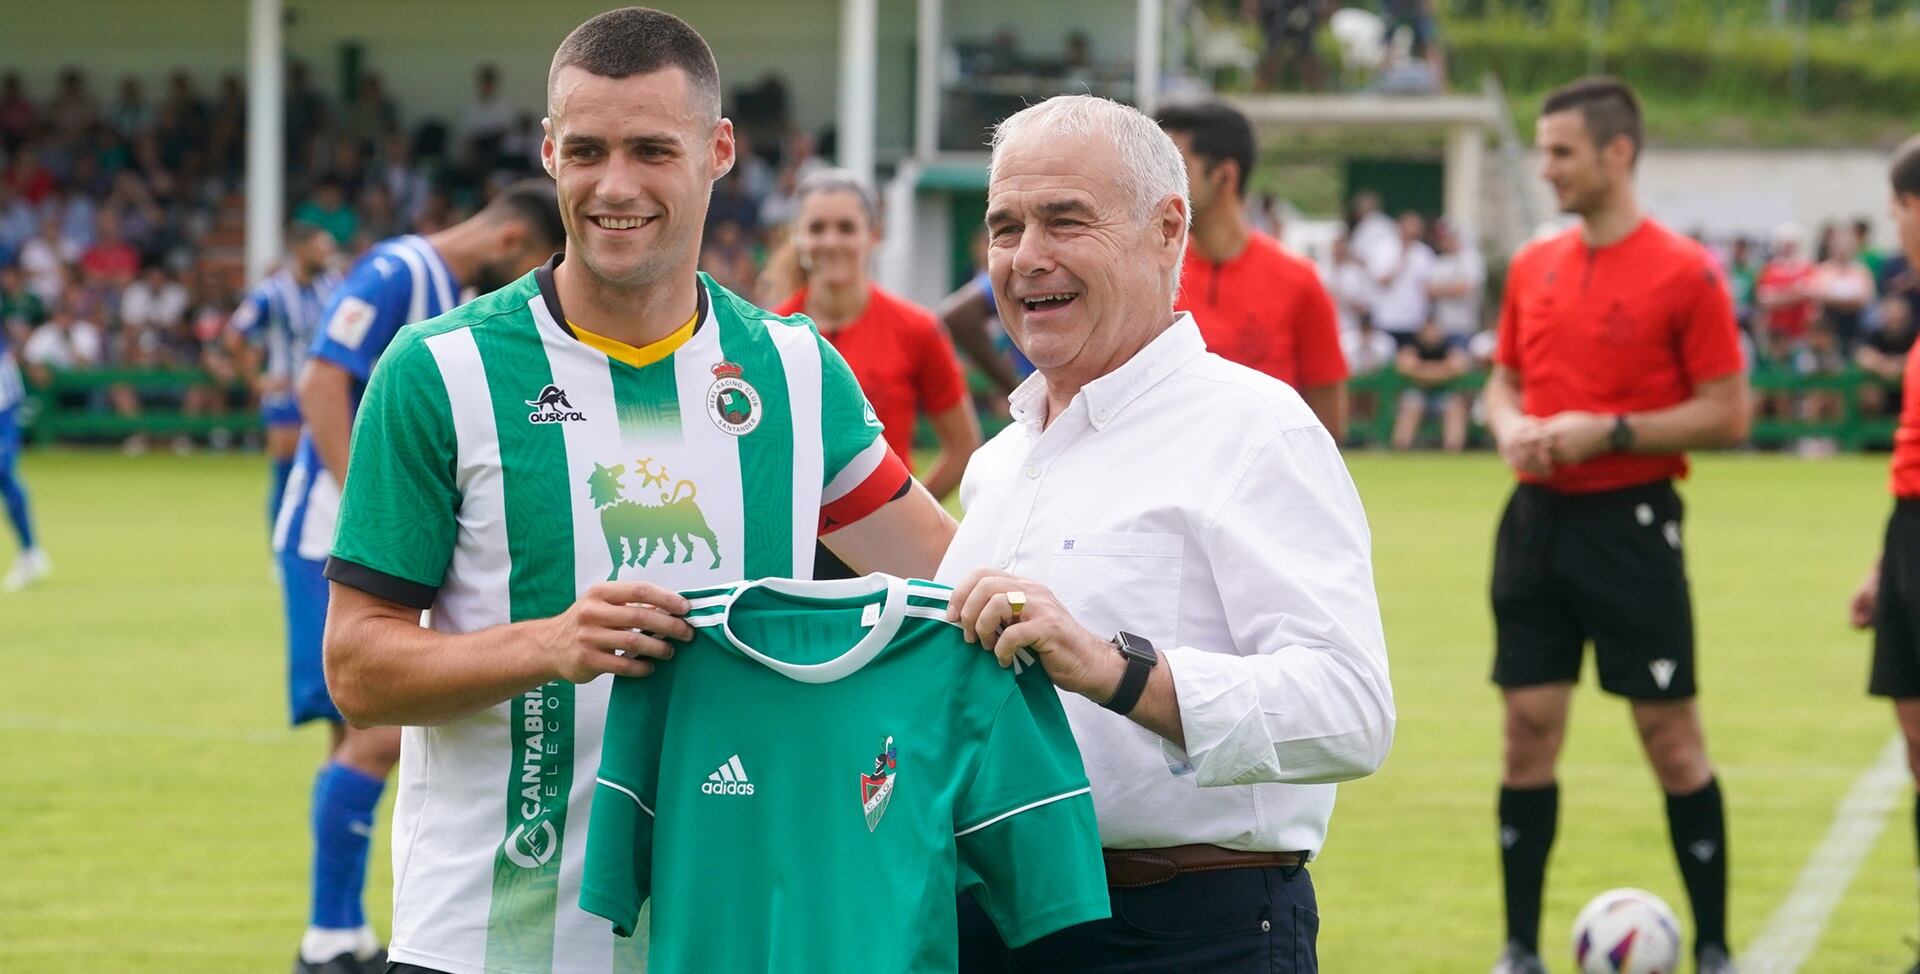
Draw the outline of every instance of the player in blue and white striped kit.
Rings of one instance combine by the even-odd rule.
[[[16,591],[45,577],[52,569],[47,555],[37,546],[26,494],[18,473],[17,463],[22,440],[19,416],[25,393],[24,383],[11,351],[4,323],[0,323],[0,496],[19,545],[19,553],[2,586],[6,592]]]
[[[293,723],[324,719],[333,726],[328,758],[313,787],[311,823],[314,841],[310,922],[293,969],[296,974],[355,974],[384,970],[384,959],[365,916],[362,899],[374,810],[400,751],[399,727],[347,728],[327,691],[322,665],[321,642],[329,597],[323,564],[332,545],[354,413],[376,362],[403,326],[451,311],[466,284],[485,294],[531,271],[564,245],[564,231],[551,181],[523,180],[504,189],[473,218],[428,236],[406,235],[377,243],[350,268],[327,304],[296,384],[303,426],[272,536],[284,590],[289,656],[289,689]]]
[[[334,266],[339,252],[332,236],[315,225],[296,222],[287,231],[288,257],[280,268],[253,287],[229,320],[230,333],[251,353],[251,372],[259,376],[262,418],[266,428],[266,448],[274,467],[268,510],[269,525],[275,520],[298,445],[301,420],[293,386],[317,332],[322,313],[343,276]]]

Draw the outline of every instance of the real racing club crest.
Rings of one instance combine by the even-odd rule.
[[[861,775],[861,790],[864,815],[870,832],[876,828],[888,807],[895,784],[897,765],[897,751],[893,738],[889,736],[884,740],[879,753],[875,758],[872,771]]]
[[[734,436],[743,436],[755,429],[762,418],[762,403],[756,389],[742,378],[742,370],[739,365],[722,360],[711,368],[716,379],[707,392],[706,400],[709,416],[720,429]]]

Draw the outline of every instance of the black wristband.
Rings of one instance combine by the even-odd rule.
[[[1123,716],[1129,714],[1136,707],[1159,656],[1149,640],[1121,631],[1112,641],[1116,649],[1126,661],[1126,668],[1113,694],[1101,706]]]
[[[1609,435],[1609,444],[1613,452],[1625,452],[1632,447],[1634,440],[1634,433],[1625,414],[1615,414],[1614,423]]]

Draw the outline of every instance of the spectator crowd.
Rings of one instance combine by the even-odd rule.
[[[1857,415],[1872,419],[1897,416],[1904,362],[1915,341],[1914,323],[1920,312],[1920,278],[1901,256],[1872,248],[1870,220],[1823,225],[1811,239],[1798,226],[1782,225],[1763,238],[1740,236],[1715,241],[1694,233],[1718,265],[1733,302],[1748,364],[1764,394],[1755,397],[1756,420],[1839,424],[1850,407],[1842,388],[1805,388],[1826,379],[1859,373],[1868,381],[1850,385]],[[1497,289],[1477,248],[1442,222],[1430,224],[1415,211],[1388,217],[1375,194],[1356,194],[1346,231],[1334,241],[1324,279],[1340,313],[1343,348],[1356,378],[1391,371],[1413,388],[1387,407],[1396,410],[1391,441],[1397,449],[1412,446],[1425,418],[1438,418],[1442,446],[1457,450],[1466,446],[1472,403],[1455,392],[1491,366],[1495,343]],[[1811,436],[1784,445],[1811,456],[1831,453],[1839,444],[1830,437]],[[1355,397],[1356,417],[1362,424],[1381,407],[1363,392]]]
[[[32,91],[18,72],[0,73],[0,325],[30,381],[43,386],[58,370],[199,369],[215,379],[207,385],[157,389],[118,384],[79,397],[96,409],[130,417],[157,408],[202,414],[249,408],[241,357],[226,324],[248,285],[243,268],[246,92],[238,74],[203,79],[184,69],[173,72],[156,93],[143,78],[127,75],[103,93],[98,79],[68,68],[48,90]],[[328,97],[300,62],[292,62],[285,81],[287,211],[293,221],[320,227],[333,237],[347,263],[380,239],[406,233],[433,233],[474,213],[497,188],[540,169],[540,113],[507,100],[497,68],[478,66],[471,101],[459,119],[417,118],[408,123],[376,72],[363,72],[350,84],[351,96]],[[701,264],[726,286],[771,304],[798,290],[792,267],[769,280],[777,294],[757,290],[769,250],[784,241],[800,179],[821,165],[813,134],[792,130],[784,81],[773,74],[729,92],[729,113],[739,129],[740,164],[716,188]],[[132,452],[148,446],[137,436],[126,442]]]
[[[130,418],[155,407],[207,415],[250,408],[243,355],[226,326],[246,287],[242,265],[245,92],[238,76],[225,74],[208,88],[187,70],[173,72],[156,98],[139,77],[125,77],[103,98],[85,72],[68,69],[48,92],[31,92],[18,74],[0,75],[0,324],[30,380],[44,385],[55,371],[174,368],[212,376],[206,385],[155,389],[113,383],[83,394],[86,406]],[[295,220],[325,229],[348,261],[379,239],[407,232],[430,233],[470,215],[499,187],[539,168],[539,116],[503,98],[500,73],[486,64],[475,70],[472,101],[459,119],[418,118],[408,125],[375,72],[360,74],[349,98],[329,99],[296,61],[289,69],[286,93],[288,211]],[[1446,450],[1467,447],[1475,411],[1470,380],[1491,364],[1497,282],[1473,240],[1415,212],[1388,214],[1375,194],[1361,192],[1321,272],[1340,317],[1342,344],[1354,376],[1397,372],[1405,389],[1393,402],[1373,402],[1364,382],[1353,397],[1357,426],[1391,414],[1392,446],[1412,447],[1430,427]],[[1920,316],[1920,277],[1903,260],[1872,248],[1868,221],[1822,227],[1812,239],[1789,225],[1764,238],[1706,241],[1725,273],[1756,374],[1822,376],[1864,371],[1857,407],[1868,416],[1892,415],[1899,406],[1899,377]],[[724,286],[771,308],[800,290],[805,279],[787,241],[799,185],[832,154],[832,132],[810,134],[791,125],[785,82],[770,75],[728,92],[728,113],[737,123],[740,162],[715,187],[700,264]],[[1835,421],[1849,407],[1839,391],[1767,392],[1756,399],[1761,419]],[[1831,451],[1833,442],[1817,438],[1793,444],[1808,453]],[[1256,225],[1274,219],[1270,197],[1252,215]]]

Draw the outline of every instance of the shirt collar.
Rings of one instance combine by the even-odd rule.
[[[1207,349],[1190,311],[1179,311],[1169,326],[1132,357],[1112,371],[1086,384],[1076,398],[1085,400],[1088,422],[1096,430],[1103,429],[1136,399]],[[1047,385],[1043,375],[1035,371],[1009,397],[1010,413],[1015,420],[1036,430],[1045,422]]]
[[[561,306],[553,274],[565,258],[565,252],[556,253],[544,264],[536,268],[532,273],[543,305],[555,325],[570,337],[579,338]],[[710,309],[710,300],[706,285],[708,281],[702,276],[696,281],[697,305],[693,320],[696,333],[703,328]]]

